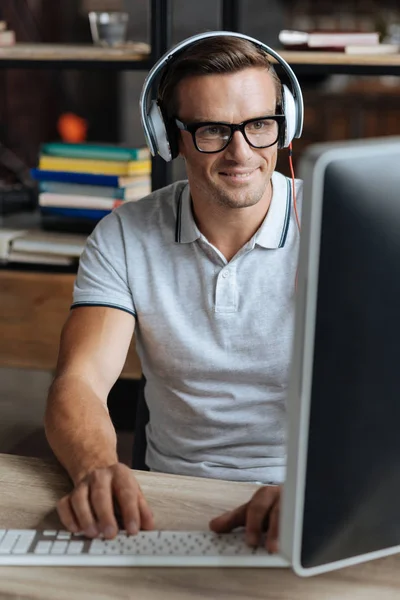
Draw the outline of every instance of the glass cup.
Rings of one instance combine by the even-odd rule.
[[[126,41],[127,28],[129,15],[125,12],[99,12],[93,11],[88,13],[92,39],[94,44],[104,46],[112,46],[120,44]]]

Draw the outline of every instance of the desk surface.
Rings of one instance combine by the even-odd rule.
[[[389,557],[380,560],[307,579],[297,578],[290,569],[169,568],[86,568],[0,567],[0,599],[71,600],[71,598],[100,600],[128,598],[142,600],[199,600],[205,598],[231,600],[359,600],[393,600],[399,598],[400,576],[400,557]],[[209,519],[223,511],[248,500],[256,485],[139,472],[137,476],[154,512],[157,529],[206,529]],[[60,527],[54,507],[57,499],[69,489],[68,480],[57,464],[35,459],[4,455],[0,455],[0,527],[17,528]]]

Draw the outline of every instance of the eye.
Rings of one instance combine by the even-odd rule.
[[[259,120],[261,121],[256,121],[250,124],[251,128],[256,131],[262,130],[262,129],[266,127],[267,123],[265,121]]]
[[[216,125],[211,125],[204,127],[200,130],[201,135],[212,136],[219,136],[224,134],[226,130],[227,129],[219,125],[215,124]]]

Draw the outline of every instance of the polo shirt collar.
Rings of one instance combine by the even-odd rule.
[[[193,215],[191,201],[190,189],[189,184],[186,184],[178,200],[177,209],[175,240],[178,243],[188,243],[193,242],[201,237],[201,233],[196,224]]]
[[[270,206],[267,214],[262,224],[256,233],[254,238],[254,243],[262,247],[272,249],[283,247],[285,242],[290,219],[291,197],[291,188],[289,179],[275,171],[272,176],[273,191]],[[178,243],[190,243],[200,238],[201,234],[194,220],[191,204],[190,185],[186,184],[178,200],[176,221],[175,240]]]

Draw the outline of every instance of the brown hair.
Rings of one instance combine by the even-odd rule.
[[[182,51],[177,57],[172,59],[171,65],[166,67],[161,79],[158,90],[158,101],[165,117],[169,119],[177,114],[178,110],[176,92],[178,84],[186,77],[199,75],[233,73],[247,68],[256,67],[265,68],[270,72],[276,88],[277,106],[281,105],[282,99],[282,85],[268,57],[268,53],[248,40],[231,36],[217,36],[200,40]]]

